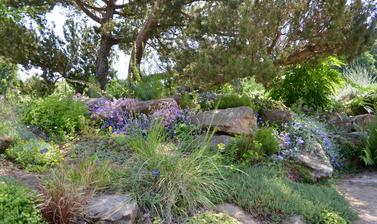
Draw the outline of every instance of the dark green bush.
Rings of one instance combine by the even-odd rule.
[[[275,85],[269,95],[274,99],[283,101],[288,106],[301,103],[306,106],[312,109],[316,109],[325,108],[329,106],[331,102],[331,97],[334,92],[334,86],[340,82],[340,72],[334,67],[340,65],[339,61],[333,58],[331,58],[314,67],[308,64],[299,65],[291,69],[286,72],[281,83]]]
[[[237,107],[244,106],[252,107],[252,102],[250,98],[246,96],[240,96],[236,94],[227,94],[229,95],[224,95],[217,99],[214,105],[219,109],[224,109]]]
[[[47,133],[52,136],[56,136],[63,139],[63,140],[74,135],[78,131],[82,130],[85,126],[86,121],[84,116],[87,111],[87,107],[84,102],[77,101],[69,97],[61,97],[52,95],[45,98],[37,99],[32,101],[24,107],[24,112],[23,121],[28,124],[36,125],[42,128]]]
[[[0,179],[0,223],[7,223],[11,224],[16,223],[38,224],[45,223],[42,219],[40,214],[35,204],[33,197],[28,189],[18,183],[8,180],[4,180]]]
[[[231,144],[229,144],[225,150],[225,158],[226,162],[234,163],[241,162],[241,164],[247,166],[261,161],[262,159],[275,153],[279,150],[279,146],[276,135],[274,133],[274,129],[271,127],[262,127],[257,130],[253,137],[245,136],[240,136],[235,139]]]
[[[231,173],[227,181],[229,197],[227,201],[234,203],[253,214],[257,216],[262,216],[278,223],[284,216],[297,215],[302,215],[306,219],[307,223],[325,223],[330,224],[325,221],[330,218],[329,212],[332,218],[337,217],[341,218],[349,223],[357,217],[348,206],[347,201],[338,193],[336,189],[330,186],[299,183],[293,182],[286,177],[287,175],[284,169],[279,165],[269,164],[248,169],[245,173],[240,172],[236,174]]]
[[[143,100],[149,100],[161,98],[163,95],[163,84],[159,77],[157,77],[149,76],[145,77],[138,83],[137,84],[134,91],[135,91],[135,96],[140,99]]]

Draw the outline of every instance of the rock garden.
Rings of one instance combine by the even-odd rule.
[[[218,1],[175,0],[133,1],[112,0],[0,1],[0,224],[275,224],[377,224],[377,26],[376,5],[374,0],[330,1],[244,1],[240,0]],[[128,69],[116,67],[127,63]]]

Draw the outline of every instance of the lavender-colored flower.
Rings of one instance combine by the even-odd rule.
[[[291,143],[291,139],[288,133],[286,133],[283,135],[284,147],[288,147]]]
[[[304,140],[303,140],[300,138],[299,138],[296,140],[297,144],[301,145],[304,144]]]

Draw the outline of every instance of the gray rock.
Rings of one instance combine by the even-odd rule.
[[[285,110],[264,110],[266,111],[262,111],[261,115],[262,115],[264,121],[271,123],[276,123],[278,124],[291,122],[293,119],[293,114],[291,111]]]
[[[358,115],[351,118],[352,123],[353,125],[353,129],[357,131],[357,130],[364,129],[368,128],[368,127],[375,119],[375,115],[369,114],[365,114],[361,115]]]
[[[84,214],[85,218],[91,222],[97,223],[116,224],[135,224],[139,212],[139,208],[136,202],[128,195],[103,195],[101,196],[97,196],[90,199],[84,209]]]
[[[0,136],[0,154],[4,153],[7,148],[11,146],[12,143],[13,145],[13,139],[9,137],[5,136]]]
[[[243,106],[243,107],[232,108],[202,112],[195,115],[189,116],[188,120],[191,123],[198,126],[203,129],[208,129],[206,128],[214,129],[218,132],[226,133],[230,135],[239,135],[237,134],[252,135],[253,133],[253,129],[257,128],[257,120],[251,108]]]
[[[346,144],[348,142],[355,146],[359,145],[361,144],[363,139],[367,136],[367,133],[365,132],[351,132],[349,133],[340,133],[339,136],[335,136],[336,141],[342,144]]]
[[[344,133],[350,132],[354,129],[351,118],[344,114],[343,114],[336,112],[332,112],[324,115],[324,122],[325,122],[336,127],[337,127],[340,132],[346,132]]]
[[[284,220],[283,220],[282,224],[304,224],[306,223],[303,217],[304,216],[292,216],[290,217],[289,217]]]
[[[219,212],[221,212],[230,216],[236,219],[242,223],[243,224],[255,224],[260,223],[255,219],[251,216],[251,215],[247,213],[242,209],[237,206],[227,203],[223,203],[225,204],[218,205],[215,210]]]
[[[163,98],[165,99],[160,99],[144,101],[139,101],[135,103],[135,106],[133,110],[132,109],[133,112],[142,113],[149,115],[151,114],[162,107],[163,106],[168,104],[172,105],[176,105],[178,108],[178,105],[176,101],[172,98]]]
[[[291,157],[293,160],[309,169],[313,178],[313,179],[317,180],[329,178],[332,176],[333,172],[333,168],[326,154],[321,145],[317,142],[315,143],[310,145],[306,145],[304,149],[299,152],[295,153],[292,154]]]

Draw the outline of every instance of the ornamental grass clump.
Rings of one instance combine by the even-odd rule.
[[[127,192],[132,192],[140,205],[153,211],[154,215],[163,219],[166,223],[170,223],[178,217],[184,217],[201,207],[210,208],[224,193],[225,186],[224,185],[217,156],[206,155],[206,144],[200,146],[190,154],[185,154],[172,144],[165,142],[166,136],[164,129],[160,123],[156,123],[149,132],[145,135],[139,132],[132,135],[129,140],[129,147],[134,150],[135,155],[126,172],[125,183],[124,187]]]
[[[77,223],[82,211],[84,205],[88,198],[96,192],[106,190],[112,182],[112,175],[114,171],[108,161],[98,162],[89,158],[88,159],[77,161],[73,164],[68,164],[66,163],[57,168],[52,170],[51,174],[49,175],[42,188],[43,201],[40,206],[43,216],[49,223],[63,224],[72,223]]]

